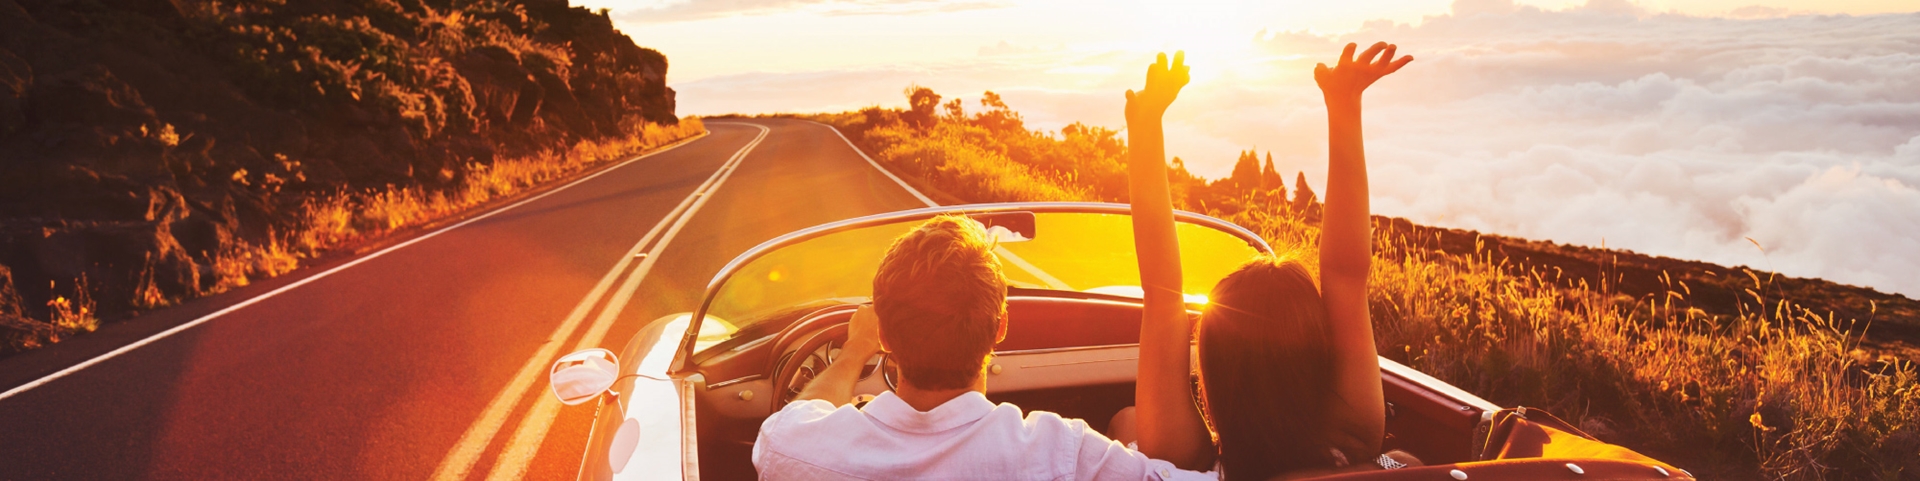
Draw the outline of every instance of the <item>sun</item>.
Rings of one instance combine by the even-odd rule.
[[[1188,64],[1195,66],[1192,73],[1195,82],[1203,82],[1217,77],[1228,70],[1258,60],[1255,37],[1258,30],[1240,2],[1141,2],[1133,11],[1131,21],[1134,38],[1127,49],[1147,54],[1163,52],[1185,51]]]

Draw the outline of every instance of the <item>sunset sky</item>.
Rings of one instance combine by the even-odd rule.
[[[1239,149],[1271,150],[1279,167],[1321,185],[1325,169],[1324,113],[1311,80],[1312,63],[1330,59],[1345,42],[1392,41],[1419,60],[1369,91],[1366,116],[1374,212],[1431,224],[1761,268],[1920,295],[1920,190],[1920,12],[1920,0],[1736,0],[1574,1],[1443,0],[1172,2],[1049,0],[759,0],[641,1],[587,0],[585,6],[610,9],[619,29],[669,57],[681,114],[842,111],[872,105],[902,107],[904,86],[921,84],[976,108],[982,90],[998,92],[1035,127],[1053,130],[1075,121],[1120,129],[1124,89],[1137,87],[1154,51],[1185,49],[1195,80],[1167,115],[1168,150],[1203,176],[1224,176]]]

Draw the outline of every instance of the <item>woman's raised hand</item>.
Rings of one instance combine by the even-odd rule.
[[[1164,148],[1163,115],[1190,78],[1182,53],[1176,53],[1170,66],[1164,53],[1147,70],[1145,88],[1127,92],[1126,114],[1128,145],[1128,172],[1135,251],[1138,258],[1143,300],[1135,400],[1138,405],[1138,450],[1152,458],[1166,460],[1184,469],[1203,470],[1212,464],[1215,451],[1207,425],[1192,403],[1190,374],[1193,325],[1182,296],[1183,282]]]
[[[1126,114],[1129,120],[1159,120],[1167,108],[1175,99],[1180,91],[1189,81],[1189,67],[1184,64],[1184,51],[1176,52],[1172,65],[1168,64],[1167,56],[1163,53],[1159,54],[1156,62],[1148,67],[1145,87],[1137,92],[1133,90],[1127,91]]]
[[[1315,78],[1328,102],[1339,100],[1358,100],[1365,89],[1379,79],[1398,70],[1414,59],[1410,56],[1394,57],[1397,46],[1379,41],[1356,58],[1355,53],[1358,44],[1350,43],[1345,47],[1336,66],[1330,68],[1325,63],[1318,64],[1315,70]]]

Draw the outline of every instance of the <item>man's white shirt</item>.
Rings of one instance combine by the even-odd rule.
[[[763,422],[751,457],[762,479],[1004,479],[1041,480],[1215,480],[1214,474],[1179,470],[1166,461],[1152,459],[1102,435],[1077,419],[1065,419],[1051,412],[1037,411],[1025,414],[1011,403],[995,405],[978,392],[965,393],[927,412],[918,411],[889,391],[867,403],[863,409],[815,400],[792,402]]]

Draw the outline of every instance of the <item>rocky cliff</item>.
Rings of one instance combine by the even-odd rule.
[[[45,319],[54,314],[45,302],[72,290],[74,281],[86,278],[100,311],[110,315],[161,305],[214,290],[220,255],[243,243],[264,245],[295,222],[302,204],[318,196],[406,187],[450,188],[499,159],[567,148],[571,143],[623,135],[638,123],[674,124],[674,92],[665,85],[666,58],[616,31],[606,15],[551,0],[0,0],[0,272],[10,272],[12,288],[0,287],[0,315]]]

